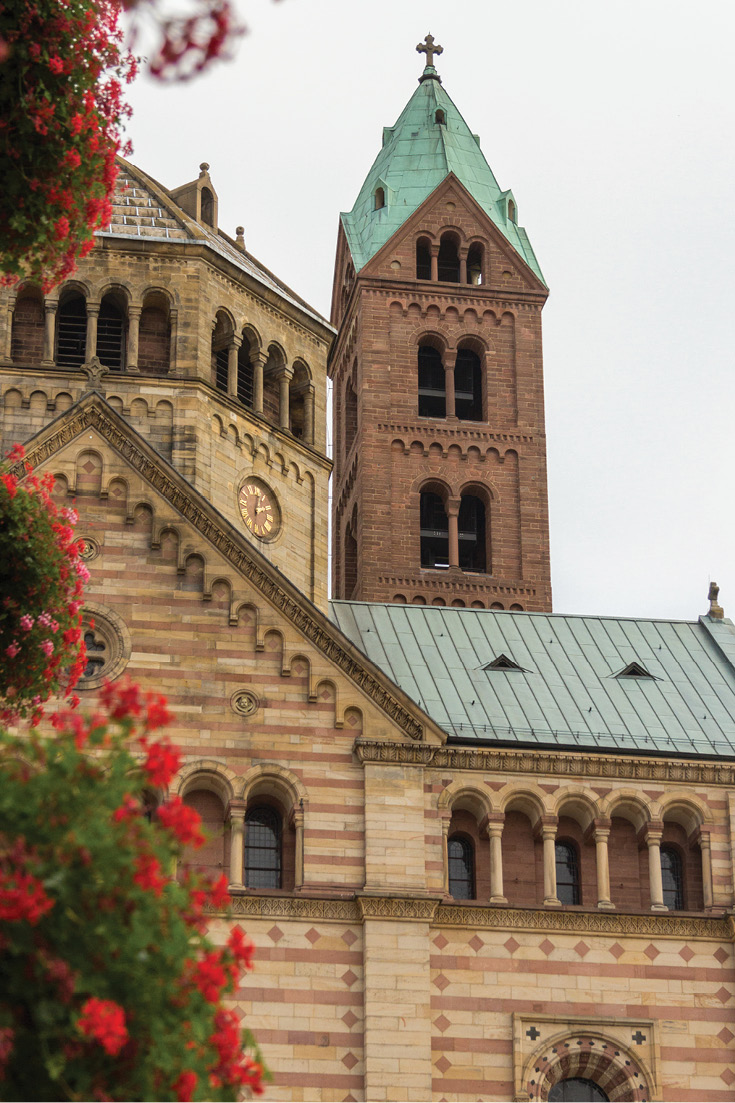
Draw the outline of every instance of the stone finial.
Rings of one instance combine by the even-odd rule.
[[[84,392],[96,390],[100,385],[102,376],[108,373],[109,369],[103,365],[97,356],[93,356],[90,360],[84,363],[81,367],[81,371],[87,375],[87,382],[84,389]]]
[[[708,594],[708,599],[710,603],[710,608],[708,614],[711,619],[724,619],[724,609],[719,605],[717,600],[719,593],[719,587],[714,581],[710,583]]]
[[[206,175],[210,167],[209,163],[205,162],[202,162],[199,167],[200,167],[200,178]]]
[[[239,225],[236,229],[236,244],[239,249],[243,252],[247,251],[246,250],[244,238],[244,227]]]

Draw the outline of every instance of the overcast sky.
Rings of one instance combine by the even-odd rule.
[[[543,315],[554,607],[557,612],[692,619],[705,611],[709,580],[719,581],[725,614],[735,616],[735,466],[733,462],[733,290],[735,279],[733,49],[735,41],[735,4],[730,0],[701,0],[697,5],[649,0],[619,0],[615,5],[576,0],[453,0],[239,0],[248,31],[233,60],[190,84],[167,87],[143,77],[131,88],[133,161],[170,188],[197,177],[199,162],[207,160],[219,198],[219,223],[230,234],[242,223],[248,249],[321,312],[328,316],[339,211],[350,209],[381,143],[382,126],[393,124],[415,88],[423,64],[414,46],[430,31],[445,49],[437,64],[445,88],[480,141],[501,188],[511,188],[551,292]]]

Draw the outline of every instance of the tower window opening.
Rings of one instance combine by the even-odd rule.
[[[475,900],[474,848],[471,840],[461,835],[454,835],[449,838],[447,843],[448,851],[448,864],[449,892],[453,898],[463,900]]]
[[[381,209],[386,206],[385,197],[385,192],[382,187],[378,187],[375,191],[374,196],[374,209],[377,210]]]
[[[84,297],[77,293],[62,299],[59,306],[57,324],[57,347],[56,361],[59,367],[79,368],[84,362],[86,354],[86,340],[87,326],[86,303]]]
[[[15,362],[38,364],[42,361],[43,354],[45,321],[43,301],[39,292],[34,289],[30,289],[19,294],[13,311],[11,343],[11,359]]]
[[[344,597],[349,600],[353,596],[357,586],[358,568],[358,547],[356,538],[357,518],[353,512],[352,522],[346,526],[344,542]]]
[[[242,404],[252,409],[253,399],[253,369],[250,356],[250,345],[244,339],[237,352],[237,378],[236,389],[237,397]]]
[[[511,222],[516,223],[517,217],[517,213],[516,206],[513,200],[509,198],[508,203],[508,217]]]
[[[345,428],[345,456],[349,455],[351,449],[357,434],[358,424],[358,417],[357,398],[352,380],[348,380],[345,390],[345,420],[344,424]]]
[[[435,113],[435,124],[446,125],[446,119],[445,112],[441,109],[437,109]]]
[[[464,420],[482,421],[483,417],[482,366],[480,358],[475,352],[469,349],[460,349],[457,354],[455,366],[455,405],[457,417]]]
[[[170,327],[168,311],[155,306],[145,306],[141,312],[139,327],[139,346],[138,367],[142,371],[154,374],[167,374],[170,363]]]
[[[214,228],[214,198],[213,194],[209,188],[203,187],[201,191],[201,220],[209,226]]]
[[[459,539],[459,565],[462,570],[482,573],[486,572],[485,521],[485,507],[481,499],[471,494],[462,495],[458,519]]]
[[[661,863],[663,890],[663,901],[670,910],[682,910],[684,906],[683,875],[683,869],[681,856],[675,848],[670,846],[661,846]]]
[[[440,282],[460,283],[460,265],[457,240],[455,235],[451,233],[446,233],[441,236],[438,258],[438,278]]]
[[[418,352],[418,413],[420,417],[444,418],[446,414],[446,388],[445,372],[441,353],[432,346],[420,346]]]
[[[102,364],[113,370],[122,370],[124,357],[125,315],[123,310],[112,296],[105,296],[101,304],[98,321],[96,354]]]
[[[579,1077],[573,1077],[560,1080],[553,1084],[549,1091],[548,1096],[549,1103],[596,1103],[604,1103],[609,1100],[609,1096],[592,1080]]]
[[[469,249],[467,259],[467,280],[468,284],[479,286],[483,284],[483,248],[481,244],[477,243],[473,243]]]
[[[217,388],[227,394],[228,386],[228,352],[227,348],[220,348],[214,353],[215,367],[215,384]]]
[[[281,817],[275,808],[262,804],[248,811],[245,818],[244,877],[246,887],[269,889],[280,889],[282,874],[282,832]]]
[[[429,245],[424,238],[416,243],[416,278],[420,279],[431,280],[431,257]]]
[[[420,525],[421,567],[432,569],[447,569],[449,565],[449,546],[448,517],[441,497],[437,493],[423,492],[420,498]]]
[[[557,842],[555,848],[557,898],[565,905],[578,905],[580,901],[580,889],[579,862],[576,848],[573,844],[565,842]]]

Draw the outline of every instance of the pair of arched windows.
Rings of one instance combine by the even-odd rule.
[[[461,348],[457,351],[453,373],[453,386],[447,394],[447,374],[440,349],[428,344],[422,344],[418,350],[418,413],[420,417],[446,418],[455,416],[461,420],[483,421],[483,375],[481,358],[473,349]]]
[[[481,498],[471,493],[462,494],[458,513],[455,518],[448,515],[443,499],[437,492],[427,491],[420,495],[420,545],[421,567],[427,569],[444,569],[455,566],[463,570],[484,573],[488,568],[486,527],[487,523],[485,505]]]
[[[433,257],[430,239],[421,237],[416,241],[416,278],[422,280],[433,280],[446,283],[480,285],[484,282],[484,251],[481,243],[473,242],[464,254],[460,249],[460,240],[458,235],[452,231],[447,231],[441,235],[438,251]]]

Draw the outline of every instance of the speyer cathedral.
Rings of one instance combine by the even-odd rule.
[[[445,89],[436,67],[441,48],[427,37],[419,82],[379,150],[350,212],[340,215],[330,322],[248,252],[241,227],[231,236],[218,227],[218,191],[206,163],[192,182],[170,188],[122,162],[112,220],[75,276],[45,296],[32,284],[0,292],[0,396],[4,450],[22,441],[35,468],[55,474],[58,498],[76,502],[89,570],[84,701],[91,707],[103,679],[127,675],[169,698],[185,763],[173,786],[204,818],[211,842],[188,859],[230,879],[231,917],[212,915],[213,938],[240,923],[257,944],[257,969],[245,979],[234,1004],[255,1031],[274,1076],[270,1099],[314,1101],[732,1100],[735,1090],[735,630],[711,590],[709,611],[692,623],[553,614],[550,584],[541,317],[548,290],[514,194],[497,182],[479,142]],[[333,600],[328,602],[327,513],[329,475],[333,478]],[[326,379],[334,393],[334,455],[326,451]]]

